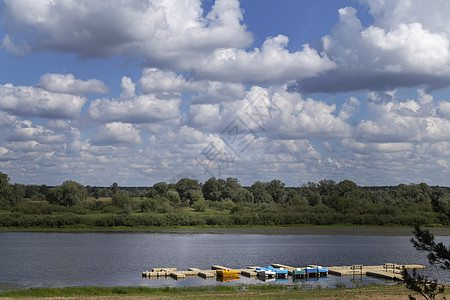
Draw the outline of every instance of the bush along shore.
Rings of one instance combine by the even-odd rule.
[[[46,228],[50,229],[65,228],[143,228],[185,226],[203,227],[208,226],[222,227],[243,226],[321,226],[340,225],[373,226],[412,226],[417,224],[446,227],[449,219],[433,209],[435,203],[446,205],[450,202],[450,187],[429,186],[425,183],[382,187],[360,187],[348,179],[337,183],[331,180],[323,180],[317,183],[310,183],[297,187],[287,187],[279,180],[264,182],[257,181],[249,187],[241,186],[236,178],[219,179],[211,178],[203,183],[187,178],[181,179],[176,183],[159,182],[150,187],[121,187],[114,183],[109,187],[99,187],[85,186],[73,181],[66,181],[58,186],[10,184],[8,176],[0,172],[0,228]]]

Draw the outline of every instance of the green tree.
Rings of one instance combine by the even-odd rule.
[[[25,190],[23,185],[21,184],[16,183],[12,185],[11,186],[11,192],[9,197],[7,200],[8,204],[12,207],[17,205],[18,204],[23,201],[25,194]]]
[[[74,181],[68,180],[61,185],[50,189],[47,198],[48,202],[54,204],[58,204],[62,206],[74,206],[79,204],[84,201],[87,197],[87,193],[86,188],[82,185]]]
[[[198,193],[192,195],[192,199],[193,203],[192,204],[192,209],[193,207],[195,211],[199,212],[203,212],[206,210],[207,206],[207,204],[203,197],[203,195]]]
[[[180,202],[180,198],[178,192],[176,190],[170,189],[167,192],[167,196],[170,202],[176,205],[177,204]]]
[[[11,192],[11,186],[9,182],[10,179],[8,175],[4,173],[0,172],[0,206],[7,205],[8,205],[9,199]]]
[[[240,187],[241,188],[238,188],[235,195],[234,202],[238,203],[239,202],[253,203],[254,202],[254,198],[253,194],[244,188]]]
[[[121,193],[117,193],[112,196],[112,205],[117,207],[123,209],[128,205],[132,204],[131,203],[130,199],[127,193],[123,192],[119,192]]]
[[[111,188],[111,195],[113,195],[117,194],[120,190],[120,189],[119,185],[115,182],[111,185],[110,190]]]
[[[272,180],[269,184],[268,182],[266,189],[271,196],[275,203],[281,203],[285,202],[286,198],[285,183],[284,183],[280,180]]]
[[[194,191],[198,193],[201,193],[201,187],[198,181],[193,179],[187,178],[181,178],[175,185],[177,191],[182,201],[187,201],[192,199],[190,197]]]
[[[251,192],[252,193],[254,197],[254,201],[257,203],[269,203],[273,201],[273,199],[270,193],[266,190],[267,184],[263,182],[259,181],[255,181],[250,188]]]
[[[413,233],[414,237],[410,240],[416,250],[429,253],[427,255],[429,263],[437,266],[445,270],[450,271],[450,247],[445,245],[441,242],[435,242],[435,236],[427,229],[422,229],[417,225]],[[446,286],[439,285],[437,280],[431,280],[414,272],[410,274],[404,269],[403,274],[406,287],[419,293],[426,299],[435,299],[436,295],[444,292]],[[435,193],[431,193],[431,199],[434,209],[444,215],[447,219],[450,218],[449,204],[442,200],[445,199],[442,190],[438,189]],[[415,298],[409,295],[410,299],[415,299]]]
[[[168,184],[164,182],[158,182],[153,185],[153,187],[160,196],[164,196],[168,189]]]
[[[215,177],[210,177],[202,186],[202,192],[204,196],[207,200],[216,201],[220,201],[221,199],[221,192],[219,189],[219,185]]]

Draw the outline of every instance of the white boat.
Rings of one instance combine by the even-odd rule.
[[[276,271],[272,269],[266,268],[257,268],[256,271],[258,276],[270,278],[274,278],[276,274]]]

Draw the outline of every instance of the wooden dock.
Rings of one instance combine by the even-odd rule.
[[[396,280],[400,281],[403,280],[402,273],[403,269],[423,269],[426,267],[422,265],[403,265],[392,263],[385,263],[384,265],[370,266],[359,265],[347,266],[338,266],[328,267],[329,273],[333,275],[340,276],[362,276],[362,275],[381,278]]]
[[[382,265],[372,266],[357,265],[347,266],[340,266],[324,267],[328,269],[328,273],[337,276],[368,276],[388,279],[400,281],[403,280],[402,275],[403,269],[423,269],[426,267],[422,265],[403,265],[392,263],[386,263]],[[249,266],[246,268],[240,269],[230,268],[219,265],[212,265],[210,270],[203,270],[196,268],[190,268],[186,271],[181,271],[176,268],[153,268],[151,272],[147,271],[142,272],[142,277],[149,278],[171,277],[176,280],[183,280],[187,277],[201,277],[205,279],[212,279],[216,277],[216,270],[222,270],[229,269],[238,270],[241,275],[252,278],[257,277],[256,266]],[[293,271],[297,269],[298,267],[289,266],[281,264],[271,264],[272,267],[277,268],[283,268],[288,270],[289,276],[293,276]],[[313,268],[317,268],[317,265],[308,265],[307,267]],[[304,269],[305,267],[300,267]]]

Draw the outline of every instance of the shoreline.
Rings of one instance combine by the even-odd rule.
[[[252,227],[184,227],[162,228],[126,228],[122,227],[116,228],[26,228],[0,228],[0,233],[11,232],[38,232],[43,233],[47,232],[74,233],[145,233],[168,234],[246,234],[269,235],[351,235],[374,236],[412,236],[413,227],[378,227],[356,226],[320,226],[314,227],[310,226],[288,227],[274,227],[254,226]],[[436,236],[450,236],[450,228],[446,227],[433,227],[429,230]]]

